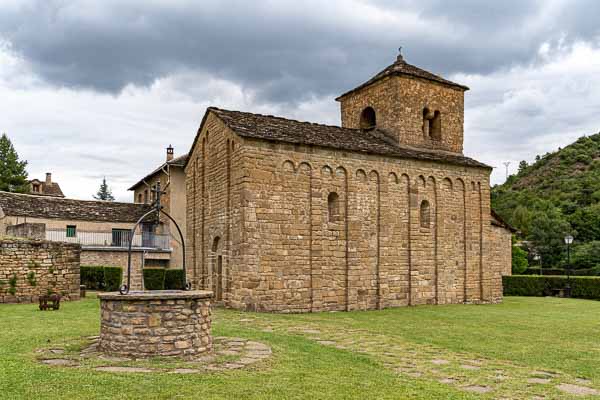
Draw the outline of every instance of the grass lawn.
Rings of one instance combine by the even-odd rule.
[[[213,316],[213,332],[215,336],[238,337],[260,342],[270,346],[273,352],[271,357],[244,369],[216,371],[197,374],[143,373],[115,373],[94,370],[103,360],[72,367],[41,365],[38,349],[53,347],[77,348],[84,338],[98,334],[99,326],[98,302],[93,296],[83,301],[64,303],[59,312],[40,312],[35,305],[0,305],[0,399],[138,399],[184,399],[191,398],[255,399],[336,398],[411,399],[532,398],[561,399],[594,397],[571,395],[569,391],[600,389],[600,302],[570,299],[508,297],[500,305],[479,305],[426,306],[362,312],[291,315],[246,313],[217,309]],[[168,361],[142,362],[160,369]]]

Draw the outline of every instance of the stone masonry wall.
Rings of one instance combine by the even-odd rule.
[[[215,282],[220,279],[225,305],[237,309],[285,312],[368,309],[421,304],[500,302],[502,290],[497,269],[504,268],[493,261],[490,213],[489,169],[393,158],[239,138],[210,114],[186,169],[188,232],[188,265],[193,266],[198,287],[215,291]],[[328,197],[333,192],[337,195],[337,211],[331,219],[329,214]],[[421,208],[426,201],[428,223],[422,223]],[[222,256],[222,274],[217,272],[217,259]],[[510,251],[500,245],[498,252]]]
[[[243,298],[245,292],[252,294],[250,289],[259,283],[252,266],[245,267],[242,259],[241,200],[241,187],[246,173],[242,170],[240,160],[240,139],[226,128],[212,113],[207,120],[200,138],[201,142],[190,155],[186,171],[187,215],[187,264],[190,268],[189,276],[196,288],[206,289],[214,292],[214,301],[231,305],[231,294],[233,290]],[[235,308],[241,308],[242,304],[238,299]]]
[[[424,148],[444,150],[456,153],[462,153],[463,147],[464,101],[464,92],[459,89],[422,79],[402,76],[392,76],[341,99],[342,127],[360,129],[360,117],[363,110],[370,105],[375,111],[376,115],[377,127],[385,130],[400,143]],[[423,110],[426,106],[431,111],[441,111],[441,138],[438,140],[425,137],[422,130],[423,120]]]
[[[512,274],[512,233],[503,227],[492,225],[491,230],[490,248],[491,254],[490,259],[495,265],[493,269],[495,275],[493,276],[494,282],[493,286],[496,290],[501,287],[502,276],[507,276]],[[500,298],[502,297],[502,291],[493,293],[494,296]]]
[[[99,348],[103,351],[110,354],[139,357],[168,356],[177,356],[189,358],[210,351],[212,347],[211,324],[210,292],[158,293],[132,294],[124,296],[117,293],[98,294],[101,300],[101,326]]]
[[[29,239],[0,237],[0,303],[16,303],[37,302],[40,295],[46,295],[49,291],[60,294],[66,300],[79,300],[80,272],[80,245]],[[11,293],[11,288],[15,288],[15,294]],[[15,282],[13,286],[10,281]]]
[[[257,271],[258,286],[241,297],[232,291],[232,305],[240,303],[241,307],[265,311],[298,312],[333,310],[375,309],[392,306],[470,302],[493,302],[501,300],[501,281],[494,279],[496,266],[491,259],[489,185],[489,170],[407,160],[393,159],[328,150],[246,140],[244,148],[244,169],[246,176],[242,202],[244,246],[243,265],[246,271]],[[334,219],[329,217],[328,198],[333,191],[338,195],[339,211]],[[425,217],[420,211],[425,201],[428,205]]]

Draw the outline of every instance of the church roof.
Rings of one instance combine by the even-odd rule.
[[[342,98],[350,94],[375,83],[380,80],[389,76],[406,75],[433,81],[445,85],[457,88],[464,91],[469,90],[467,86],[462,85],[445,79],[432,73],[405,62],[401,54],[394,63],[389,66],[364,83],[345,93],[336,98],[338,101]]]
[[[105,222],[135,222],[152,208],[148,205],[131,203],[78,200],[55,197],[34,195],[13,193],[0,191],[0,210],[7,216],[72,220],[94,221]]]
[[[167,161],[159,166],[153,171],[141,179],[127,190],[135,190],[135,188],[142,184],[146,181],[147,182],[154,176],[158,173],[162,171],[167,165],[175,167],[179,167],[183,168],[187,162],[188,154],[184,154],[169,161]]]
[[[491,168],[473,159],[457,154],[440,151],[431,151],[398,144],[388,137],[386,133],[378,129],[370,130],[352,129],[293,120],[275,116],[225,110],[213,107],[209,107],[204,118],[211,112],[221,119],[223,123],[240,136],[279,142],[309,145],[364,153],[384,155],[394,157],[433,161],[468,166]]]

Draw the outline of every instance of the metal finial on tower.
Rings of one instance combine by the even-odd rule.
[[[402,53],[402,47],[401,45],[398,49],[399,53],[397,57],[397,61],[404,61]]]

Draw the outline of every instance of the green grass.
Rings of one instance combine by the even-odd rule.
[[[36,349],[73,344],[83,337],[98,334],[99,324],[98,301],[94,298],[63,304],[58,312],[39,312],[35,305],[0,305],[0,399],[110,399],[185,399],[189,398],[228,399],[372,398],[459,399],[508,397],[513,398],[530,398],[535,395],[545,395],[549,398],[571,398],[555,389],[557,383],[576,383],[577,377],[591,380],[586,386],[600,388],[600,302],[564,299],[507,297],[504,304],[479,306],[474,305],[430,306],[363,312],[292,315],[245,313],[219,309],[213,315],[213,334],[220,336],[243,337],[268,344],[274,350],[271,358],[247,369],[190,375],[154,374],[119,374],[96,371],[90,368],[51,367],[38,363]],[[549,385],[530,385],[525,380],[540,371],[554,371],[557,375]],[[482,395],[464,391],[468,385],[490,386],[492,392]],[[478,371],[464,370],[461,364],[480,364]],[[439,379],[449,377],[457,378],[457,384],[442,384]],[[446,359],[446,365],[431,364],[436,359]],[[327,340],[334,343],[319,344],[318,340]],[[507,378],[499,381],[496,375],[503,375]]]

